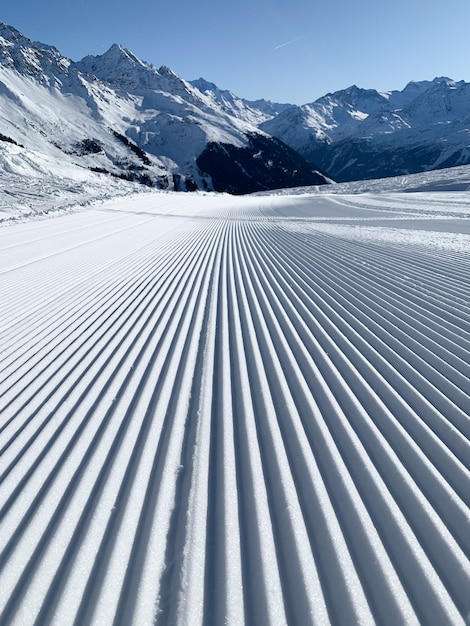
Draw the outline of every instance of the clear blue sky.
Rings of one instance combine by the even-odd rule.
[[[29,38],[56,46],[65,55],[76,61],[88,54],[102,54],[114,43],[122,44],[144,60],[158,66],[165,64],[185,79],[204,78],[249,99],[264,98],[279,102],[308,103],[323,95],[353,85],[381,90],[401,89],[411,80],[427,80],[443,75],[470,82],[470,0],[446,0],[442,2],[427,0],[288,0],[209,0],[166,2],[155,0],[1,0],[0,20],[15,27]]]

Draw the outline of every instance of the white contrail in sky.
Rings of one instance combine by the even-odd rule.
[[[275,46],[275,50],[279,49],[298,41],[303,39],[314,33],[317,29],[314,30],[309,32],[305,34],[288,41],[279,45]]]

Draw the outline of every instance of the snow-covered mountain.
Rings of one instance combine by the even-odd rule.
[[[65,163],[162,188],[192,190],[197,188],[238,193],[301,184],[321,184],[326,180],[306,161],[291,149],[256,127],[259,117],[250,122],[247,115],[236,117],[233,110],[226,110],[213,95],[204,93],[163,66],[158,70],[116,43],[103,55],[86,57],[76,64],[64,57],[53,47],[29,40],[11,26],[0,24],[0,137],[3,150],[16,145],[17,159],[34,159],[31,152]]]
[[[213,83],[202,78],[189,82],[200,91],[210,97],[212,101],[222,107],[222,109],[228,113],[257,126],[264,122],[273,118],[279,114],[292,108],[295,105],[284,103],[275,103],[262,99],[254,101],[250,101],[239,97],[230,91],[220,89]]]
[[[64,57],[52,46],[29,40],[11,26],[0,24],[0,159],[1,167],[19,175],[37,162],[40,177],[44,168],[49,172],[65,165],[74,168],[79,180],[83,179],[83,170],[165,189],[190,190],[200,189],[242,193],[325,183],[329,178],[340,182],[401,175],[470,163],[470,84],[440,77],[431,81],[411,82],[401,91],[380,92],[355,86],[330,94],[302,106],[274,103],[264,100],[248,101],[203,79],[188,82],[164,66],[157,69],[116,43],[105,54],[87,57],[76,63]]]
[[[357,180],[405,174],[470,163],[470,84],[441,77],[431,81],[411,82],[403,90],[382,93],[371,89],[365,90],[354,86],[323,97],[310,104],[292,108],[261,124],[263,130],[281,139],[337,181]]]

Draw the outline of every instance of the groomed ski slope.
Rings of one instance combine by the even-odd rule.
[[[255,197],[153,194],[107,202],[69,215],[4,227],[0,232],[1,343],[0,508],[0,625],[232,625],[385,624],[465,625],[470,623],[470,244],[468,193]]]

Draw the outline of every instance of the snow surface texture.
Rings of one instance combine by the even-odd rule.
[[[465,625],[470,618],[470,420],[470,246],[468,193],[357,193],[238,197],[155,192],[111,201],[52,218],[10,225],[0,230],[1,355],[0,568],[0,623],[12,625],[289,624],[387,624]]]
[[[94,173],[63,160],[38,152],[26,151],[16,146],[0,143],[0,169],[1,175],[0,198],[0,224],[11,223],[27,219],[44,217],[53,213],[73,211],[92,202],[117,196],[134,194],[145,191],[145,187]]]

